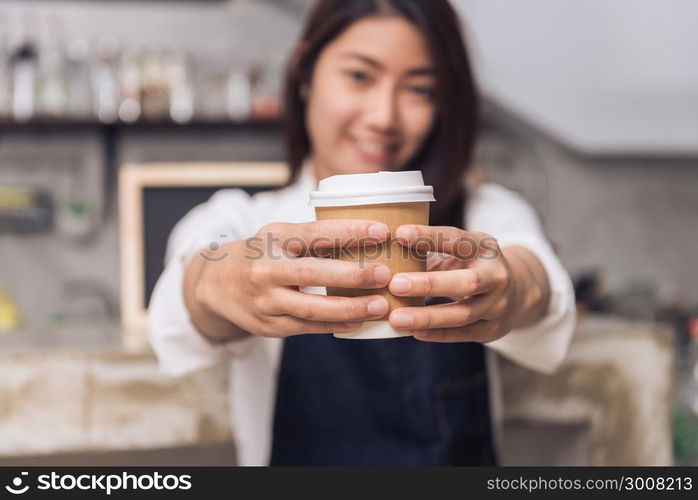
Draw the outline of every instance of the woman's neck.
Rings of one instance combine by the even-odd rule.
[[[310,165],[313,172],[318,182],[323,179],[332,175],[333,175],[332,170],[325,163],[313,156],[309,156],[306,161]]]

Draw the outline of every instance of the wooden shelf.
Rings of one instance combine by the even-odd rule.
[[[281,122],[279,118],[269,119],[256,119],[237,122],[230,120],[194,120],[184,123],[178,123],[168,120],[141,120],[129,123],[124,122],[104,123],[91,120],[83,120],[47,119],[41,118],[23,122],[11,121],[0,119],[0,131],[25,131],[30,132],[46,130],[69,130],[106,129],[124,131],[132,130],[175,131],[179,130],[224,129],[273,129],[281,127]]]

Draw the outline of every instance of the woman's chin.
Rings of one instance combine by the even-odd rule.
[[[333,175],[360,174],[376,173],[380,171],[395,171],[400,170],[399,166],[394,165],[394,162],[370,162],[357,158],[350,158],[340,163],[336,162],[332,165],[328,174]]]
[[[351,164],[344,167],[337,168],[333,173],[333,175],[356,174],[360,174],[375,173],[387,169],[380,165],[366,164],[357,162]]]

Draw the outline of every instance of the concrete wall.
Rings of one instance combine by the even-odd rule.
[[[698,160],[661,159],[606,159],[586,160],[567,152],[521,124],[515,130],[525,143],[525,161],[518,152],[496,159],[489,169],[496,179],[524,192],[541,214],[550,237],[570,271],[576,273],[592,267],[605,270],[611,290],[620,290],[641,280],[662,287],[673,286],[687,301],[698,303],[698,266],[694,261],[698,248]],[[259,1],[237,0],[229,2],[143,2],[7,1],[0,3],[0,18],[8,22],[36,9],[45,19],[58,12],[64,20],[67,32],[93,37],[105,33],[127,40],[134,47],[180,45],[199,50],[236,50],[240,57],[282,58],[299,28],[298,20]],[[49,322],[53,311],[65,306],[63,289],[69,280],[100,282],[112,302],[118,299],[118,240],[114,193],[115,185],[111,184],[111,207],[96,238],[84,245],[48,236],[19,237],[0,234],[0,287],[9,288],[19,300],[29,324]],[[4,167],[3,151],[45,156],[49,168],[52,153],[70,143],[90,169],[102,169],[99,137],[79,136],[69,132],[50,138],[0,136],[0,173]],[[202,141],[196,137],[185,146],[187,159],[233,159],[238,151],[228,146],[226,137],[220,136]],[[169,158],[163,142],[139,134],[125,143],[124,157],[130,159],[176,159],[176,153]],[[266,140],[246,148],[245,156],[282,156],[282,146]],[[39,139],[43,147],[35,147]]]
[[[546,232],[558,251],[562,262],[573,275],[593,268],[603,272],[609,292],[627,291],[632,287],[654,288],[659,295],[673,294],[688,304],[698,305],[698,266],[695,261],[698,250],[698,158],[598,157],[583,157],[559,145],[520,120],[513,120],[499,116],[496,120],[500,131],[490,132],[490,138],[483,141],[481,155],[485,168],[492,178],[523,193],[541,215]],[[499,147],[500,155],[493,153]],[[497,146],[487,145],[493,141]]]
[[[36,31],[48,29],[54,35],[65,39],[84,38],[93,43],[104,37],[113,37],[127,49],[162,49],[187,50],[197,53],[221,52],[242,61],[278,61],[286,57],[285,49],[296,36],[299,25],[295,15],[273,6],[273,2],[256,0],[184,1],[77,1],[6,0],[0,3],[0,29],[13,34],[27,24]]]
[[[698,153],[698,65],[693,63],[698,42],[698,3],[684,0],[528,0],[521,2],[506,0],[453,0],[463,14],[479,75],[489,94],[529,117],[551,134],[587,151],[624,153],[641,151],[666,153],[680,150],[694,155]]]
[[[666,293],[674,289],[689,302],[698,304],[698,265],[695,260],[698,253],[698,160],[598,160],[591,162],[567,157],[551,151],[548,160],[550,165],[549,202],[547,218],[551,238],[560,244],[562,259],[569,269],[599,268],[605,272],[609,280],[609,286],[616,289],[638,282],[658,283]]]
[[[104,218],[99,217],[99,229],[90,239],[78,241],[55,234],[21,235],[0,234],[0,290],[9,291],[19,304],[23,328],[32,331],[50,327],[63,316],[79,309],[99,316],[105,308],[108,314],[118,313],[119,281],[119,243],[116,210],[116,174],[105,171],[102,136],[98,131],[77,131],[43,130],[39,132],[0,130],[0,182],[53,186],[82,184],[96,207],[105,202]],[[122,1],[72,1],[8,0],[0,3],[0,41],[18,36],[28,27],[34,35],[66,43],[81,37],[94,44],[105,37],[115,38],[124,50],[167,49],[187,51],[196,56],[219,56],[243,64],[251,62],[274,65],[284,61],[300,27],[294,12],[275,8],[272,2],[247,0],[198,2]],[[273,136],[227,135],[226,131],[211,132],[194,134],[183,133],[163,142],[163,134],[138,131],[125,134],[119,148],[117,161],[267,160],[283,158],[283,145]],[[63,171],[72,168],[80,172],[77,177]],[[101,182],[106,177],[108,183],[106,194]]]
[[[564,0],[531,0],[523,3],[504,0],[452,0],[462,14],[478,78],[485,93],[527,123],[509,124],[509,154],[500,155],[500,165],[489,165],[497,180],[523,191],[543,216],[550,237],[558,246],[562,260],[573,273],[592,268],[604,271],[612,292],[643,283],[660,288],[662,294],[671,293],[698,306],[698,266],[694,261],[698,248],[698,68],[690,63],[697,40],[696,17],[698,6],[695,2],[651,0],[588,1]],[[582,154],[574,154],[550,141],[549,137],[559,138]],[[547,137],[535,132],[530,124],[546,131]]]

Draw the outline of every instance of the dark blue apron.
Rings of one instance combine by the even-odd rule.
[[[441,344],[418,341],[411,337],[375,340],[351,340],[313,334],[290,337],[285,340],[280,369],[274,419],[271,465],[497,465],[490,420],[488,383],[484,346],[476,343]],[[443,220],[432,220],[433,224],[462,227],[467,195],[462,190]],[[428,304],[448,302],[445,298],[430,298]],[[434,183],[425,171],[425,183]]]
[[[476,343],[441,344],[418,341],[411,337],[375,340],[356,340],[338,339],[330,335],[301,335],[285,339],[280,369],[274,420],[271,465],[497,465],[492,440],[484,346]]]

